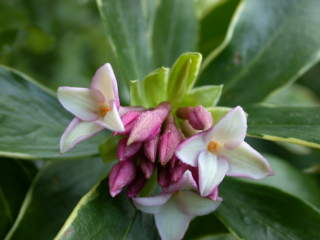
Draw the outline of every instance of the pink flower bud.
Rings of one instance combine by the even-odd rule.
[[[125,125],[125,130],[126,131],[117,133],[117,134],[121,135],[125,135],[129,133],[132,129],[134,127],[135,123],[138,118],[142,113],[141,109],[140,111],[137,111],[133,110],[125,113],[121,116],[121,120],[122,120],[124,127]]]
[[[134,178],[135,178],[136,174],[136,167],[133,161],[129,160],[126,161],[122,161],[118,163],[113,167],[109,176],[109,188],[110,194],[113,198],[114,197],[120,193],[124,187],[131,183]]]
[[[151,162],[155,162],[156,158],[158,145],[159,139],[159,135],[157,135],[152,139],[144,143],[144,151],[145,155]]]
[[[151,176],[153,172],[155,165],[156,164],[150,161],[150,160],[143,156],[140,160],[141,160],[140,163],[140,167],[146,179],[149,179]]]
[[[160,186],[164,188],[168,187],[171,183],[171,179],[170,175],[169,166],[159,166],[158,169],[158,182]]]
[[[134,155],[139,151],[142,146],[142,143],[138,142],[132,144],[128,146],[127,145],[127,138],[124,138],[120,140],[118,145],[117,152],[118,159],[121,161],[127,160],[128,159]]]
[[[177,114],[180,118],[188,120],[190,124],[194,129],[199,130],[205,130],[209,129],[212,125],[212,117],[210,113],[204,107],[200,105],[201,106],[193,107],[188,107],[180,108],[177,112]]]
[[[141,114],[136,121],[130,133],[128,143],[129,145],[134,142],[141,142],[152,139],[153,138],[160,132],[161,126],[163,122],[167,116],[170,110],[170,104],[168,103],[161,103],[158,107],[153,110],[146,111]]]
[[[175,124],[174,120],[172,116],[169,116],[167,120],[164,132],[161,136],[160,138],[159,147],[159,160],[162,165],[166,165],[173,156],[176,149],[179,144],[182,140],[182,138],[181,134],[177,128]]]
[[[146,182],[146,181],[145,177],[141,174],[138,174],[136,177],[128,187],[128,197],[132,198],[137,196],[143,188]]]
[[[171,180],[172,182],[176,182],[180,180],[180,179],[183,175],[184,173],[188,168],[188,166],[180,161],[180,160],[177,159],[175,162],[175,165],[170,167]]]

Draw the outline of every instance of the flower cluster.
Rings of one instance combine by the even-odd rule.
[[[80,88],[62,87],[58,89],[58,97],[63,106],[76,116],[67,128],[61,139],[60,147],[62,152],[69,150],[78,143],[104,129],[112,130],[114,135],[121,136],[117,149],[118,162],[114,165],[109,176],[109,188],[110,194],[113,198],[126,188],[127,194],[133,201],[136,207],[142,211],[154,215],[156,225],[162,239],[173,240],[182,238],[190,222],[194,217],[210,213],[218,207],[222,200],[219,196],[218,188],[225,176],[244,177],[255,179],[261,179],[273,173],[265,158],[244,141],[247,130],[246,114],[240,106],[230,110],[220,121],[214,121],[210,112],[203,105],[195,106],[174,108],[170,102],[163,102],[154,108],[134,107],[126,107],[120,106],[116,79],[110,65],[106,64],[96,72],[90,89]],[[156,178],[155,191],[149,191],[148,194],[158,192],[152,196],[139,196],[145,186],[154,180]]]

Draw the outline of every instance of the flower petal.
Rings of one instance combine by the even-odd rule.
[[[133,198],[134,205],[140,210],[143,212],[153,214],[160,212],[162,206],[167,203],[167,202],[171,197],[172,194],[168,193],[164,193],[166,194],[161,194],[156,196],[150,197],[141,197]]]
[[[104,127],[113,131],[120,132],[124,131],[125,129],[116,106],[114,102],[113,102],[111,110],[108,112],[102,120],[97,120],[96,123]]]
[[[130,133],[129,137],[128,144],[130,144],[134,142],[142,142],[147,140],[151,140],[154,137],[160,132],[161,128],[163,122],[167,116],[171,107],[169,103],[163,103],[153,110],[149,110],[142,113],[138,118]]]
[[[206,138],[207,143],[212,140],[220,143],[220,144],[224,144],[226,148],[234,148],[244,141],[245,135],[246,137],[247,125],[246,114],[240,106],[238,106],[230,111],[207,133]]]
[[[189,138],[184,141],[178,146],[176,151],[175,153],[178,158],[183,162],[194,167],[198,166],[197,165],[197,162],[198,156],[200,152],[206,149],[206,143],[204,139],[204,135],[205,134],[201,133],[193,136]]]
[[[96,101],[96,94],[89,89],[85,88],[67,87],[59,87],[58,90],[57,95],[60,102],[63,106],[65,108],[79,118],[86,121],[93,121],[99,118],[97,113],[99,107]]]
[[[117,81],[111,65],[108,63],[106,63],[98,69],[93,77],[92,83],[91,84],[91,88],[94,89],[99,90],[104,95],[106,103],[108,103],[111,101],[115,101],[115,104],[118,109],[119,107],[119,101],[118,90]]]
[[[228,159],[230,167],[227,173],[227,175],[231,176],[246,177],[254,179],[260,179],[272,174],[272,170],[267,160],[259,153],[248,144],[244,141],[241,145],[234,149],[230,150],[225,150],[222,154]]]
[[[201,197],[200,195],[194,192],[188,191],[180,191],[176,196],[176,197],[178,204],[177,204],[181,210],[183,212],[188,215],[195,216],[200,216],[208,214],[212,212],[220,205],[221,201],[214,201],[208,198]]]
[[[194,179],[190,170],[186,170],[183,175],[178,182],[175,183],[164,189],[166,192],[170,192],[172,193],[176,192],[180,190],[195,190],[197,189],[197,185],[195,180]]]
[[[72,148],[77,144],[86,139],[96,134],[104,128],[92,122],[81,121],[80,119],[76,118],[74,118],[70,123],[63,134],[60,141],[60,150],[62,153],[68,151]]]
[[[159,213],[155,215],[155,222],[161,238],[163,240],[178,240],[182,239],[189,225],[189,224],[193,217],[185,214],[179,209],[177,205],[173,199],[170,199],[161,209]]]
[[[229,166],[228,161],[223,158],[219,158],[215,155],[207,151],[204,151],[199,154],[198,162],[199,174],[199,189],[201,196],[205,197],[210,195],[214,189],[215,188],[220,184],[228,170]]]

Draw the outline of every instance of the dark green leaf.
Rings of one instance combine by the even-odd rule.
[[[281,141],[303,145],[316,148],[320,148],[320,107],[281,107],[257,105],[246,108],[247,113],[249,114],[248,121],[248,135],[250,136],[257,137],[273,141]]]
[[[201,19],[200,26],[200,34],[199,49],[202,54],[206,56],[220,45],[225,40],[228,28],[233,16],[236,9],[241,1],[242,0],[224,0],[226,1],[221,1],[210,11]]]
[[[319,100],[313,92],[307,88],[296,84],[293,84],[287,87],[283,88],[282,88],[277,91],[273,92],[264,102],[265,103],[283,106],[283,105],[290,106],[316,106],[320,104]]]
[[[236,238],[231,234],[216,234],[218,235],[214,235],[198,238],[195,240],[237,240],[237,238]]]
[[[263,100],[266,96],[274,90],[286,84],[295,80],[319,60],[320,56],[319,52],[320,48],[320,15],[318,11],[320,7],[320,1],[316,0],[306,0],[302,6],[300,0],[248,0],[244,2],[243,9],[236,18],[235,26],[230,26],[230,34],[234,33],[232,39],[226,48],[215,59],[207,59],[205,62],[205,68],[202,77],[202,83],[206,83],[211,82],[217,84],[224,83],[224,93],[220,103],[223,105],[240,105],[259,101]]]
[[[0,161],[0,237],[2,240],[14,222],[22,203],[26,193],[29,187],[36,172],[35,166],[30,162],[24,162],[20,160],[2,158]]]
[[[67,126],[71,120],[70,114],[65,110],[61,106],[55,97],[54,94],[39,85],[25,75],[14,70],[1,66],[0,67],[0,155],[5,156],[27,159],[71,158],[92,155],[97,153],[97,143],[99,143],[103,134],[96,138],[87,141],[81,144],[73,150],[63,155],[59,153],[59,139]]]
[[[27,194],[17,219],[14,225],[5,239],[20,240],[30,239],[35,240],[52,239],[62,225],[65,220],[81,197],[99,180],[101,176],[105,176],[109,167],[103,164],[99,158],[88,158],[75,161],[71,160],[58,161],[48,165],[39,172]]]
[[[128,88],[129,81],[134,80],[141,80],[147,73],[153,69],[152,53],[151,48],[151,28],[150,23],[153,19],[152,13],[155,7],[154,1],[132,0],[97,0],[98,6],[105,28],[107,39],[108,60],[113,66],[120,81],[120,94],[127,98],[128,97],[124,91]]]
[[[221,196],[225,199],[216,212],[218,216],[231,232],[240,238],[248,240],[288,240],[316,240],[320,238],[319,226],[320,222],[320,213],[315,208],[303,201],[279,190],[266,186],[240,182],[233,179],[226,179],[220,188]]]
[[[196,217],[191,223],[184,238],[184,239],[189,240],[200,239],[202,240],[204,236],[214,235],[227,233],[228,231],[226,228],[212,212],[211,214],[203,216]]]
[[[107,180],[103,180],[100,184],[96,185],[93,189],[84,196],[73,211],[56,237],[55,240],[71,240],[88,239],[101,240],[118,239],[147,240],[158,239],[158,236],[151,215],[145,215],[138,212],[127,197],[123,194],[114,198],[110,197],[107,185]]]
[[[319,92],[320,87],[320,83],[319,79],[320,73],[320,63],[319,63],[313,67],[304,75],[301,78],[298,82],[310,88],[310,90],[314,91],[314,95],[315,93],[319,98],[320,96],[320,90]]]
[[[155,63],[157,67],[164,66],[168,67],[171,66],[181,53],[193,51],[196,49],[197,40],[198,23],[196,18],[193,0],[162,0],[156,15],[153,31],[153,40],[152,38]]]
[[[273,187],[279,189],[305,201],[311,203],[315,206],[319,208],[320,206],[320,190],[317,182],[314,177],[302,172],[285,161],[274,156],[264,154],[270,163],[274,172],[274,175],[258,181],[255,180],[243,179],[240,180],[260,185],[265,185]]]

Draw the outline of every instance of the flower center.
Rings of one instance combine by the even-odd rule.
[[[210,151],[212,153],[216,153],[219,147],[219,143],[218,143],[215,141],[210,141],[208,144],[207,148],[209,152]]]
[[[100,108],[99,110],[99,114],[102,118],[103,117],[111,110],[108,106],[104,106]]]

